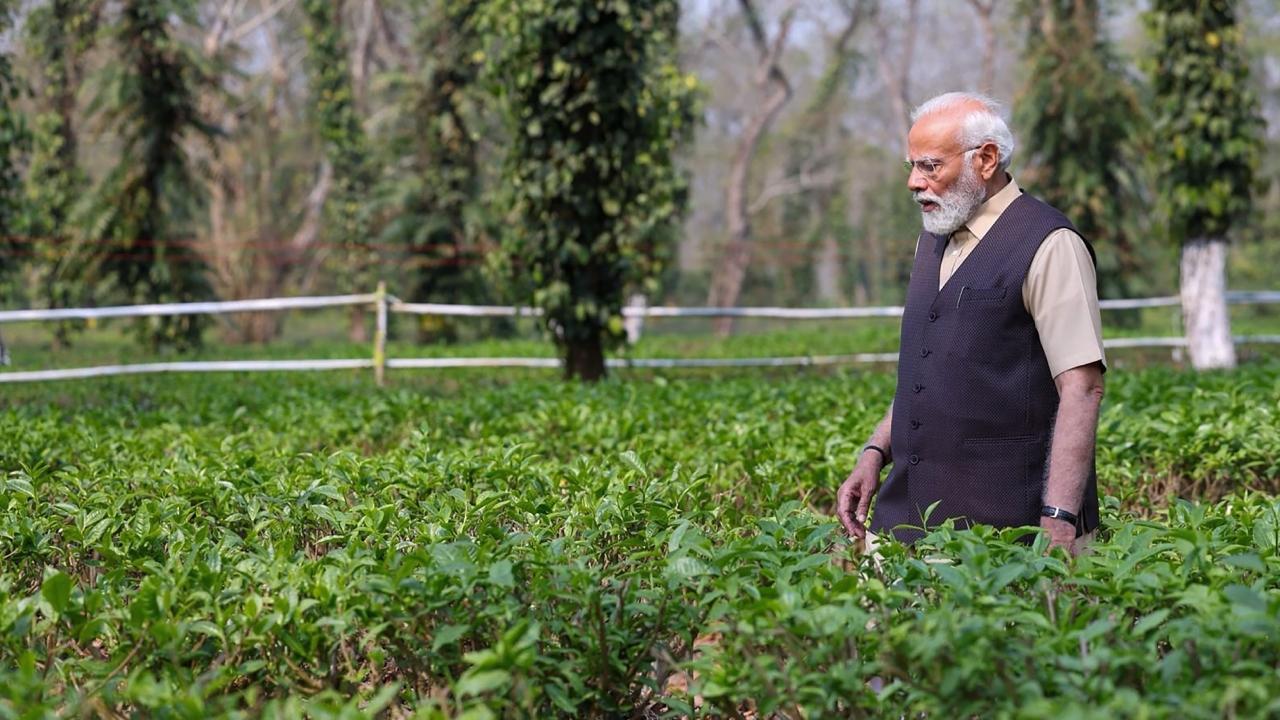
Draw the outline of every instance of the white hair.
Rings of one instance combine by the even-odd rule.
[[[985,95],[969,92],[949,92],[931,98],[914,109],[911,114],[911,123],[915,123],[919,118],[966,104],[978,104],[984,109],[971,111],[963,117],[958,139],[962,146],[969,148],[987,143],[994,143],[998,149],[998,169],[1007,171],[1015,150],[1014,137],[1002,115],[1003,109],[999,102]]]

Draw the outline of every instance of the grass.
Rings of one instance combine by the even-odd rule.
[[[289,314],[282,337],[268,346],[230,345],[219,341],[216,329],[210,332],[203,350],[182,356],[154,355],[138,348],[132,339],[128,321],[106,321],[77,335],[70,349],[52,348],[49,325],[16,324],[3,329],[13,360],[12,371],[185,359],[196,360],[334,358],[370,358],[371,345],[346,341],[346,315],[342,312],[319,311]],[[650,321],[640,343],[621,352],[619,356],[637,358],[727,358],[893,352],[897,347],[898,320],[889,318],[840,321],[742,321],[733,337],[721,339],[711,335],[709,321],[688,319]],[[509,336],[497,338],[480,335],[494,329],[489,321],[459,320],[456,328],[462,339],[452,343],[416,343],[416,317],[393,317],[388,356],[394,358],[433,357],[555,357],[554,347],[540,334],[534,320],[521,320],[508,328]],[[1177,315],[1170,309],[1108,312],[1104,318],[1105,337],[1178,336]],[[1238,335],[1280,335],[1280,313],[1272,306],[1233,306],[1233,332]],[[1182,352],[1162,348],[1111,350],[1112,367],[1136,367],[1182,361]],[[1244,345],[1239,349],[1244,358],[1277,356],[1277,345]]]

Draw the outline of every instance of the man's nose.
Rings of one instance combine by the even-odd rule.
[[[928,189],[928,183],[922,172],[913,166],[909,173],[907,181],[908,189],[914,192],[920,192]]]

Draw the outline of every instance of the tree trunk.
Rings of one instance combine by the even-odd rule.
[[[590,338],[568,343],[565,349],[564,370],[564,376],[566,380],[578,379],[584,382],[596,382],[604,378],[606,373],[602,344],[600,339],[597,335]]]
[[[1230,320],[1225,295],[1226,282],[1225,271],[1227,244],[1223,238],[1198,238],[1183,244],[1181,263],[1181,296],[1183,319],[1191,362],[1195,369],[1232,368],[1236,366],[1236,357],[1230,329]]]
[[[835,233],[828,227],[823,230],[819,246],[814,256],[813,272],[814,276],[815,293],[820,303],[831,305],[843,304],[843,291],[841,287],[841,273],[843,269],[841,261],[839,244]]]
[[[765,33],[758,14],[749,0],[741,0],[742,9],[761,59],[755,78],[757,86],[770,89],[766,99],[748,118],[735,150],[730,168],[726,192],[726,222],[729,238],[719,265],[713,270],[707,305],[714,307],[733,308],[737,303],[750,258],[750,239],[751,231],[747,197],[750,166],[762,138],[778,114],[791,97],[791,86],[778,61],[790,30],[793,14],[790,10],[784,13],[776,36],[771,44]],[[718,337],[726,337],[732,332],[733,318],[716,318],[712,325]]]
[[[913,75],[912,71],[915,54],[914,50],[919,26],[919,0],[907,0],[907,17],[904,25],[900,59],[895,63],[889,56],[891,29],[877,13],[875,19],[880,40],[877,46],[877,68],[884,84],[898,139],[902,146],[900,150],[905,152],[906,139],[910,128],[910,86]]]
[[[279,337],[282,327],[283,315],[278,312],[244,314],[235,325],[237,325],[240,342],[249,344],[264,345]]]
[[[353,343],[365,343],[369,341],[369,336],[367,328],[367,308],[360,306],[352,306],[349,317],[348,336],[349,341]]]
[[[995,77],[995,56],[998,42],[995,31],[993,17],[995,6],[994,0],[988,0],[984,3],[980,0],[970,0],[970,5],[975,11],[982,36],[982,46],[983,50],[979,86],[979,91],[989,94],[993,92]]]

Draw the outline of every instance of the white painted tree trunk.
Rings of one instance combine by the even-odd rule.
[[[1222,238],[1198,238],[1183,244],[1181,263],[1181,298],[1183,319],[1191,364],[1198,370],[1217,368],[1233,368],[1236,364],[1236,357],[1230,329],[1230,320],[1225,296],[1226,286],[1225,272],[1227,244]]]
[[[816,299],[823,305],[842,305],[843,297],[841,282],[840,248],[834,233],[829,230],[824,232],[818,249],[813,258],[813,273]]]
[[[634,345],[641,339],[645,320],[644,316],[631,316],[624,318],[623,322],[626,335],[626,341],[628,345]],[[647,308],[647,295],[636,293],[630,296],[627,308],[642,311]]]

